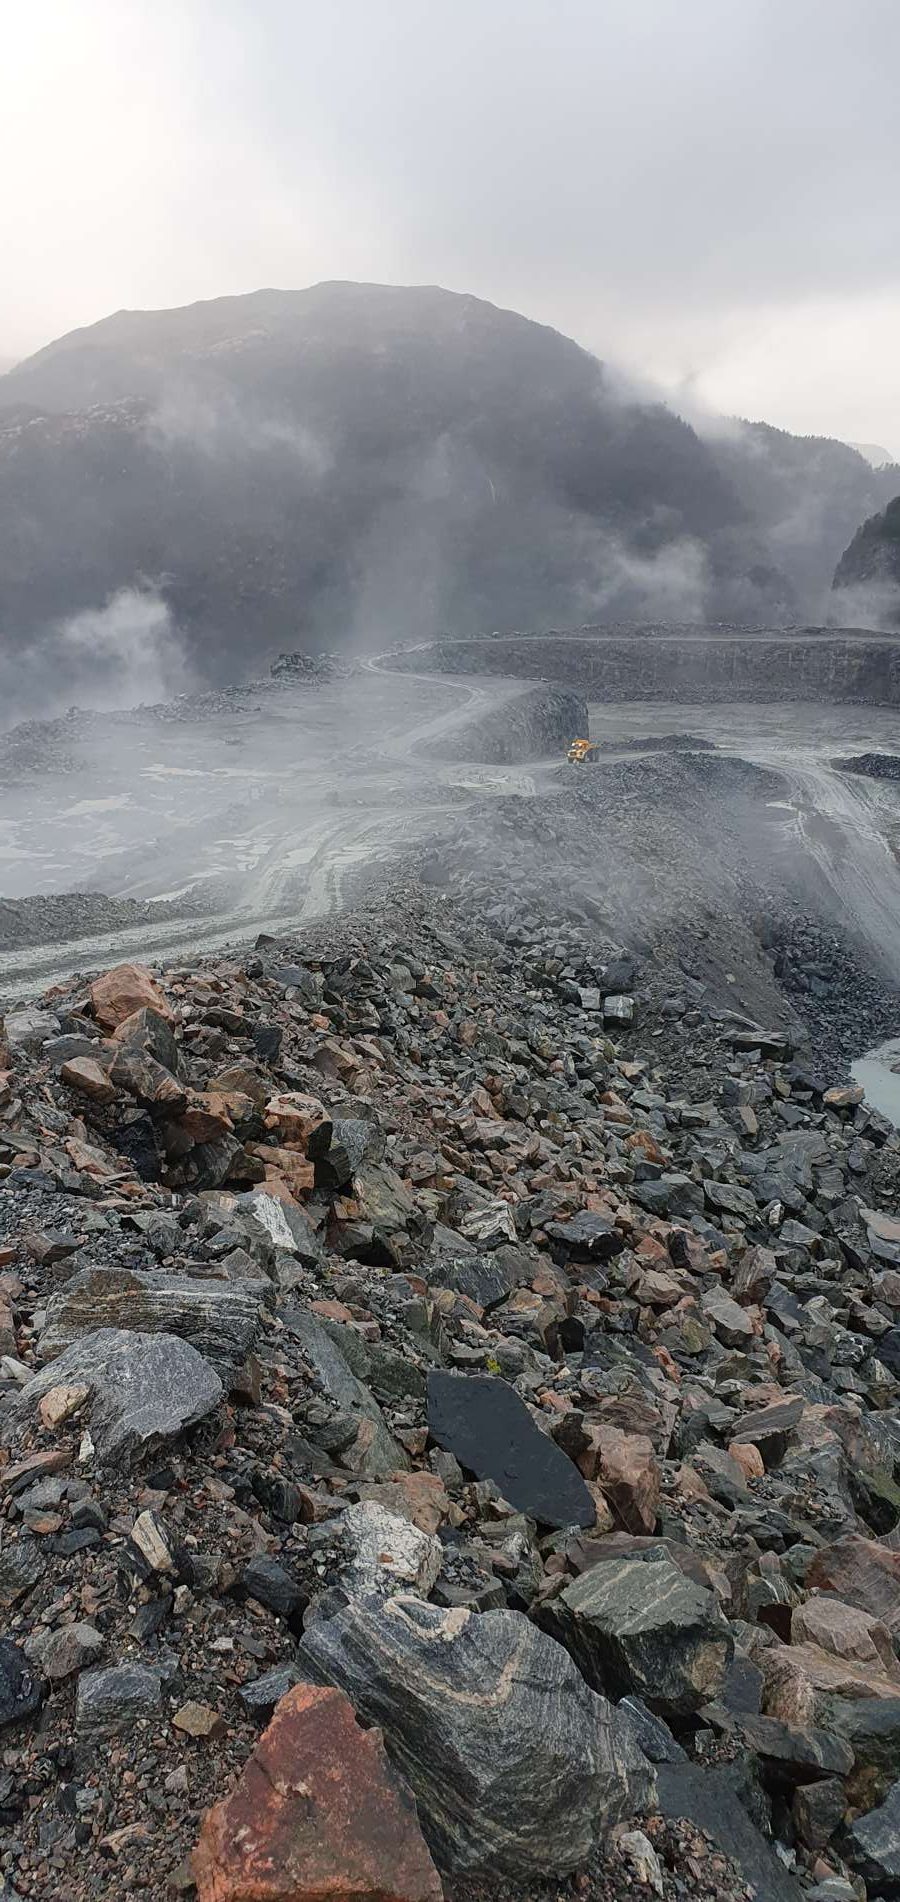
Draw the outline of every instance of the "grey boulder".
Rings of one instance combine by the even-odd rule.
[[[28,1382],[14,1402],[13,1417],[23,1427],[33,1419],[42,1398],[53,1389],[64,1385],[88,1390],[84,1406],[98,1463],[128,1462],[142,1452],[175,1438],[187,1427],[206,1417],[222,1398],[223,1389],[218,1374],[191,1345],[169,1334],[148,1334],[103,1328],[81,1336],[59,1357]]]
[[[129,1733],[140,1718],[156,1715],[161,1710],[162,1698],[161,1678],[159,1672],[138,1664],[124,1664],[107,1668],[84,1671],[78,1681],[75,1714],[75,1731],[81,1741],[100,1742]]]
[[[733,1652],[733,1636],[713,1593],[691,1581],[668,1557],[658,1561],[612,1560],[597,1564],[572,1582],[541,1614],[542,1625],[567,1647],[591,1685],[615,1698],[636,1694],[650,1709],[666,1717],[691,1715],[719,1696]]]
[[[864,1877],[870,1895],[881,1897],[900,1896],[900,1782],[896,1782],[889,1791],[883,1803],[877,1808],[858,1818],[848,1832],[846,1847],[847,1859],[855,1870]]]
[[[366,1723],[380,1725],[388,1752],[415,1793],[421,1825],[439,1865],[452,1871],[495,1870],[522,1877],[568,1873],[586,1860],[599,1838],[617,1821],[653,1804],[655,1774],[612,1707],[589,1688],[564,1650],[517,1612],[437,1608],[408,1595],[355,1601],[310,1624],[299,1648],[298,1663],[313,1680],[343,1688]]]
[[[229,1280],[129,1269],[131,1268],[84,1268],[47,1302],[46,1321],[38,1343],[42,1361],[54,1360],[84,1334],[103,1328],[172,1335],[188,1341],[214,1365],[230,1370],[245,1360],[252,1348],[258,1330],[260,1301],[272,1299],[272,1285],[268,1281]]]
[[[9,1639],[1,1638],[0,1643],[0,1728],[22,1721],[36,1713],[44,1699],[47,1688],[21,1649]]]
[[[353,1372],[345,1355],[325,1328],[310,1314],[295,1305],[284,1311],[285,1328],[299,1341],[302,1352],[325,1395],[336,1405],[358,1420],[359,1426],[356,1442],[342,1453],[342,1463],[362,1477],[378,1480],[410,1467],[409,1456],[392,1435],[379,1405],[369,1390]]]

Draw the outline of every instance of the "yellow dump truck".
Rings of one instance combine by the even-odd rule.
[[[596,763],[598,756],[598,744],[584,738],[576,738],[571,742],[566,756],[569,763]]]

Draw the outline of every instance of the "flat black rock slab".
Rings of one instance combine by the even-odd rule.
[[[526,1405],[508,1383],[491,1375],[460,1375],[434,1369],[427,1377],[427,1406],[429,1431],[440,1446],[454,1454],[461,1466],[481,1479],[492,1480],[508,1503],[544,1525],[589,1527],[595,1523],[595,1506],[585,1482],[568,1456],[536,1425]]]
[[[692,1764],[667,1764],[658,1764],[658,1808],[665,1817],[690,1819],[706,1832],[735,1865],[759,1902],[803,1902],[799,1883],[781,1861],[738,1795],[742,1771],[740,1766],[724,1765],[706,1768]]]

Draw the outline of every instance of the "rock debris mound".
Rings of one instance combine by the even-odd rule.
[[[485,1902],[548,1902],[551,1896],[855,1902],[900,1891],[900,1138],[804,1037],[792,1008],[764,1022],[720,1008],[698,979],[675,1011],[635,954],[534,900],[528,909],[412,890],[326,928],[183,968],[120,967],[8,1012],[0,1042],[0,1890],[5,1900],[198,1897],[200,1902]]]

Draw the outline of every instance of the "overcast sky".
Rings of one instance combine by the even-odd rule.
[[[332,277],[443,285],[475,293],[555,325],[596,351],[662,381],[680,399],[812,432],[886,444],[900,457],[900,0],[33,0],[0,13],[0,358],[17,356],[119,307],[164,306],[270,285],[295,287]]]

